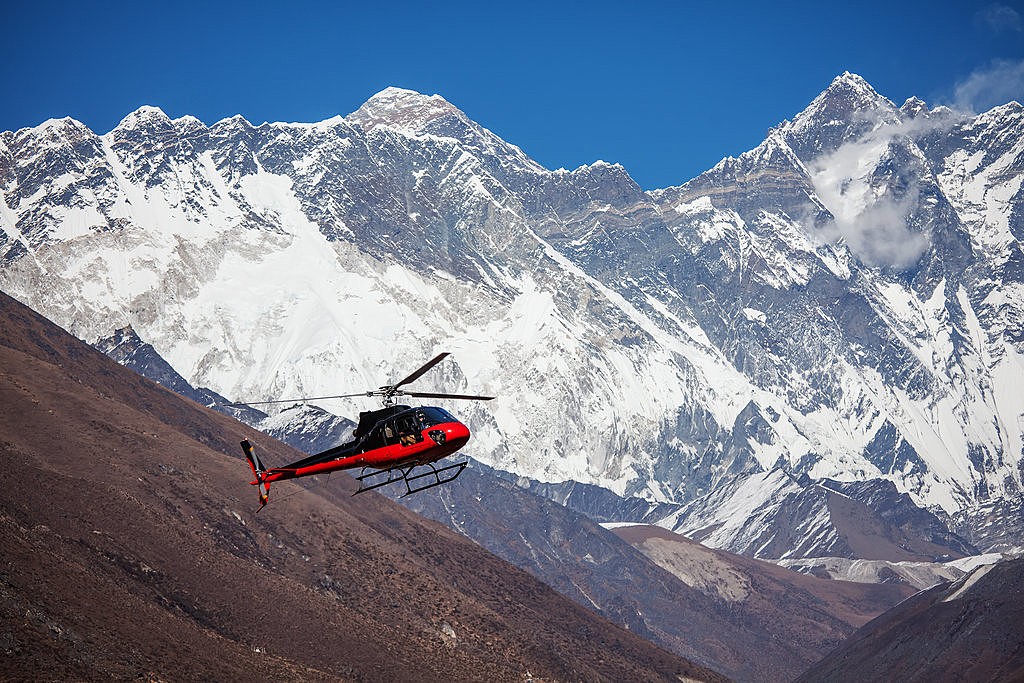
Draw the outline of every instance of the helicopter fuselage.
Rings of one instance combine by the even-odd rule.
[[[389,410],[361,414],[360,424],[355,431],[356,436],[352,441],[284,466],[266,470],[262,481],[269,482],[363,467],[387,469],[431,463],[454,453],[466,445],[470,437],[469,428],[442,409],[434,407],[391,406]],[[372,425],[365,424],[376,418]],[[389,413],[386,417],[379,413]],[[369,414],[371,420],[364,419]]]
[[[356,477],[360,487],[353,495],[399,482],[404,483],[407,495],[453,481],[468,466],[468,460],[438,467],[432,463],[461,449],[470,439],[470,430],[443,408],[428,406],[414,408],[406,405],[395,405],[394,399],[399,396],[486,401],[493,400],[492,396],[431,392],[409,391],[400,388],[417,379],[448,356],[448,352],[442,352],[399,382],[357,394],[275,400],[250,403],[231,403],[222,405],[233,406],[347,398],[359,396],[379,396],[384,406],[378,410],[361,412],[351,441],[281,467],[265,468],[248,439],[240,443],[256,480],[250,482],[258,488],[261,509],[268,503],[271,482],[356,468],[370,468]]]

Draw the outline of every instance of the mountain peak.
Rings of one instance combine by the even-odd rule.
[[[89,131],[88,127],[81,122],[69,116],[59,118],[51,118],[38,125],[34,130],[40,133],[46,133],[52,135],[66,135],[73,131]]]
[[[900,108],[900,112],[907,118],[912,119],[922,114],[927,114],[929,110],[926,103],[918,97],[909,97]]]
[[[996,106],[989,110],[985,115],[993,117],[1018,116],[1024,111],[1024,107],[1014,99],[1004,104]]]
[[[395,86],[389,86],[372,96],[367,102],[383,100],[387,100],[415,98],[439,98],[439,95],[427,96],[414,90]]]
[[[878,93],[874,89],[863,77],[848,71],[835,77],[826,92],[835,89],[840,89],[856,91],[873,96],[877,97]]]
[[[893,123],[899,120],[899,113],[895,104],[881,95],[862,77],[847,71],[835,78],[828,87],[788,124],[782,129],[790,145],[801,159],[805,160],[813,158],[822,153],[835,150],[842,143],[856,138],[865,132],[885,123]]]
[[[235,128],[239,127],[246,128],[252,128],[253,124],[240,114],[236,114],[229,117],[224,118],[218,121],[214,126],[220,128]]]
[[[198,126],[205,127],[202,121],[196,117],[191,115],[185,115],[172,120],[175,125],[184,128],[189,128]]]
[[[425,95],[415,91],[396,87],[388,87],[371,97],[355,112],[346,117],[350,121],[359,123],[369,130],[380,126],[394,127],[411,131],[421,131],[426,125],[435,120],[451,114],[464,118],[462,112],[439,95]]]
[[[172,125],[171,120],[163,110],[156,106],[147,105],[143,105],[123,118],[114,129],[114,131],[137,130],[148,130],[160,128],[166,128]]]
[[[119,125],[125,124],[126,122],[131,123],[136,121],[157,120],[170,120],[166,113],[159,106],[143,105],[123,118]]]
[[[855,112],[862,112],[883,109],[895,109],[895,105],[886,98],[882,96],[864,79],[858,75],[847,71],[835,78],[830,84],[811,104],[802,114],[827,110],[836,113],[851,114]]]

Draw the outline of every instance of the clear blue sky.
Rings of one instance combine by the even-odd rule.
[[[0,43],[0,131],[35,125],[51,117],[73,116],[101,134],[111,130],[124,115],[144,104],[157,105],[173,117],[192,114],[209,124],[238,112],[251,121],[314,121],[349,112],[389,84],[443,97],[548,168],[571,168],[600,159],[621,163],[645,190],[683,183],[723,158],[756,147],[770,127],[800,111],[842,71],[857,72],[898,105],[914,94],[930,102],[986,106],[1024,97],[1024,2],[790,2],[664,2],[643,0],[572,2],[403,2],[399,0],[317,3],[294,0],[285,3],[107,2],[36,3],[0,0],[3,39]]]

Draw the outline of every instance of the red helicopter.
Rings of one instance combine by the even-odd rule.
[[[474,400],[491,400],[495,397],[456,394],[405,391],[398,388],[417,379],[450,354],[443,352],[397,383],[361,393],[287,400],[228,404],[234,406],[370,396],[380,396],[383,406],[380,410],[361,412],[351,441],[281,467],[268,468],[263,465],[250,442],[243,439],[241,445],[255,478],[251,483],[259,488],[260,511],[268,502],[270,484],[275,481],[328,473],[338,470],[363,468],[364,472],[356,478],[361,486],[353,495],[398,482],[404,482],[407,490],[403,496],[454,481],[468,464],[464,461],[438,468],[433,463],[456,452],[469,441],[470,430],[444,409],[437,407],[412,407],[394,403],[394,397],[401,396]],[[429,468],[425,471],[413,473],[418,468]]]

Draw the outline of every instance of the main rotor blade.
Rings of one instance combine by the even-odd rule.
[[[220,403],[216,405],[223,407],[230,407],[264,405],[284,403],[292,403],[319,400],[336,399],[353,397],[372,396],[378,392],[372,391],[367,391],[354,394],[330,396],[312,397],[306,397],[266,401],[250,402],[242,402]]]
[[[468,395],[444,393],[420,392],[400,392],[404,395],[420,398],[446,398],[472,400],[492,400],[496,397],[488,396]]]
[[[389,387],[392,389],[396,389],[401,386],[417,379],[433,367],[447,356],[450,354],[447,352],[443,352],[426,363],[407,377]]]

